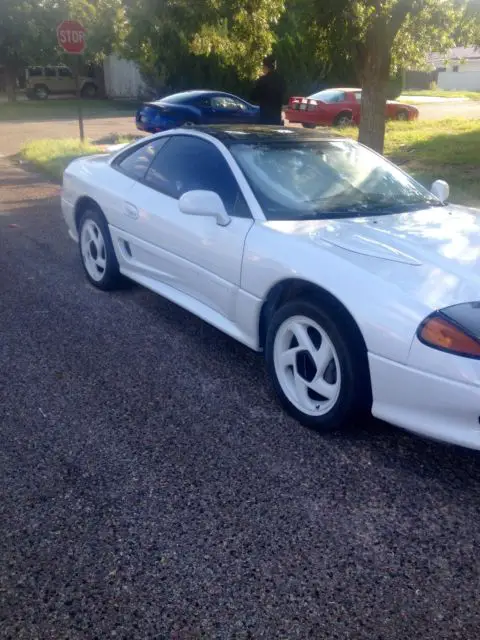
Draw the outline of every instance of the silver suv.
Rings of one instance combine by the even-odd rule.
[[[75,77],[69,67],[63,66],[37,66],[26,68],[26,94],[31,99],[45,100],[51,95],[76,94],[76,84]],[[82,97],[89,98],[94,98],[98,92],[98,86],[93,78],[80,76],[79,80]]]

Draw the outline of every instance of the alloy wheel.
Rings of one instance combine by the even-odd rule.
[[[334,407],[339,397],[342,380],[338,354],[326,331],[316,322],[310,318],[301,315],[288,318],[278,328],[274,342],[273,357],[276,376],[285,396],[301,412],[310,416],[323,416]]]
[[[86,270],[92,279],[97,282],[100,282],[104,276],[107,264],[105,241],[100,228],[92,219],[87,219],[82,227],[80,240],[82,256]]]

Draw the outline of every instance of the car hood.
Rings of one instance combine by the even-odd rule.
[[[386,279],[394,279],[396,285],[428,297],[428,283],[436,283],[432,288],[441,293],[431,306],[460,301],[480,299],[480,211],[458,206],[446,206],[405,213],[371,217],[313,221],[289,222],[270,222],[266,224],[278,225],[277,230],[292,234],[302,240],[330,250],[360,267]],[[409,273],[405,273],[405,264],[411,269]]]

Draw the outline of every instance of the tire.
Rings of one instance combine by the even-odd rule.
[[[306,129],[315,129],[317,125],[312,123],[302,123],[302,127]]]
[[[305,426],[323,432],[347,427],[360,410],[371,409],[371,389],[367,358],[363,343],[336,314],[322,307],[321,303],[301,299],[284,304],[274,315],[268,328],[265,346],[265,356],[268,371],[278,398],[287,412]],[[313,386],[326,395],[322,395],[313,390]]]
[[[85,84],[82,88],[81,93],[82,98],[92,99],[96,97],[98,90],[96,86],[92,83],[91,84],[90,82]]]
[[[335,127],[346,127],[351,126],[353,125],[353,121],[352,114],[347,112],[343,112],[339,114],[335,117],[334,123],[333,123]]]
[[[50,91],[46,85],[41,84],[39,85],[35,85],[33,92],[36,100],[44,100],[48,99]]]
[[[99,209],[89,208],[83,213],[79,225],[79,243],[80,255],[86,275],[90,283],[97,288],[106,291],[118,288],[122,282],[122,278],[107,223]]]
[[[396,120],[399,121],[408,121],[408,112],[404,110],[399,110],[396,116]]]

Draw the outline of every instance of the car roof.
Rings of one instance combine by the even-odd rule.
[[[362,91],[361,88],[343,87],[332,87],[327,89],[322,89],[316,92],[314,92],[318,94],[321,93],[325,91],[333,91],[354,92],[358,92]]]
[[[267,125],[200,125],[190,127],[186,130],[201,132],[214,137],[228,146],[240,142],[249,144],[253,143],[278,142],[289,142],[322,141],[347,139],[329,131],[315,131],[298,128]]]
[[[188,91],[178,92],[173,94],[167,95],[154,101],[152,104],[163,102],[167,102],[172,99],[175,102],[187,101],[203,96],[214,96],[218,95],[221,96],[238,97],[227,92],[210,90],[190,90]]]

